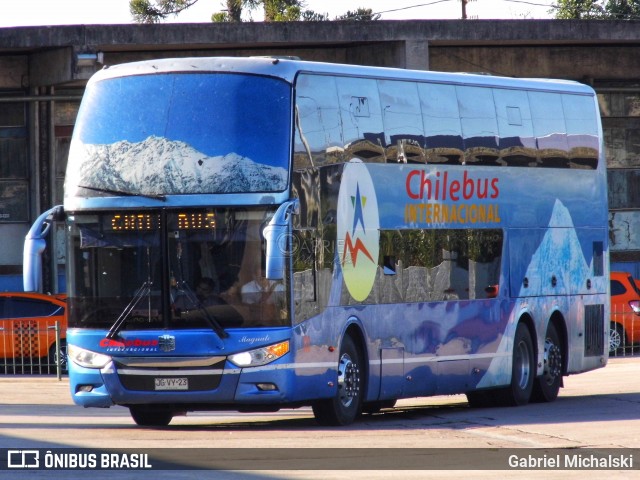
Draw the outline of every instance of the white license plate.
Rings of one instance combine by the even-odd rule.
[[[158,377],[154,379],[155,390],[188,390],[188,378],[179,377],[179,378]]]

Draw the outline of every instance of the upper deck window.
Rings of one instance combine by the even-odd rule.
[[[534,167],[596,169],[600,155],[597,111],[593,96],[576,91],[564,93],[523,84],[522,88],[427,81],[416,81],[300,74],[296,86],[296,136],[294,142],[294,169],[300,169],[350,161],[353,157],[369,163],[410,163],[508,167]]]
[[[232,74],[196,74],[174,73],[113,78],[94,83],[88,87],[79,114],[72,144],[66,181],[66,194],[88,196],[103,195],[99,190],[129,194],[182,194],[275,192],[287,189],[291,123],[290,86],[283,81],[267,77]]]

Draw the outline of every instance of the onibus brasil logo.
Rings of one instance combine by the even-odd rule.
[[[351,296],[357,301],[362,301],[366,299],[372,290],[377,273],[379,249],[379,216],[376,193],[373,182],[365,164],[354,158],[344,166],[338,200],[337,228],[338,252],[343,274],[344,281]]]

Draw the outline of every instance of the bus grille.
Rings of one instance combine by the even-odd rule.
[[[584,346],[585,356],[599,356],[604,354],[604,335],[605,333],[604,304],[597,304],[585,306],[585,325]]]
[[[224,361],[218,364],[205,367],[169,368],[137,368],[116,363],[119,380],[127,390],[136,391],[157,391],[162,390],[203,391],[216,389],[219,385],[223,375]]]

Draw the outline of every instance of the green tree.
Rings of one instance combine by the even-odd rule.
[[[621,20],[640,19],[640,0],[610,0],[606,3],[605,8],[606,18]]]
[[[134,20],[138,23],[157,23],[167,18],[172,15],[177,15],[190,7],[200,0],[130,0],[129,3],[130,12]],[[243,7],[254,8],[262,2],[259,0],[226,0],[226,11],[213,13],[210,20],[217,22],[240,22]]]
[[[602,18],[606,18],[605,11],[605,0],[558,0],[558,4],[554,5],[555,17],[562,20],[582,20]]]
[[[368,8],[364,8],[360,7],[355,11],[348,11],[343,15],[336,18],[336,20],[348,20],[365,21],[380,20],[381,15],[377,13],[373,13],[372,9]]]
[[[266,22],[277,21],[298,21],[301,16],[302,3],[298,0],[263,0],[264,12],[264,19]]]
[[[303,10],[305,4],[304,0],[226,0],[226,11],[213,13],[210,19],[214,22],[240,22],[243,9],[253,10],[263,5],[265,21],[329,21],[328,15],[315,12],[311,10]],[[157,23],[173,15],[177,15],[200,0],[129,0],[130,12],[137,23]],[[376,20],[380,19],[380,14],[374,14],[371,9],[359,8],[354,12],[348,12],[335,20]]]

